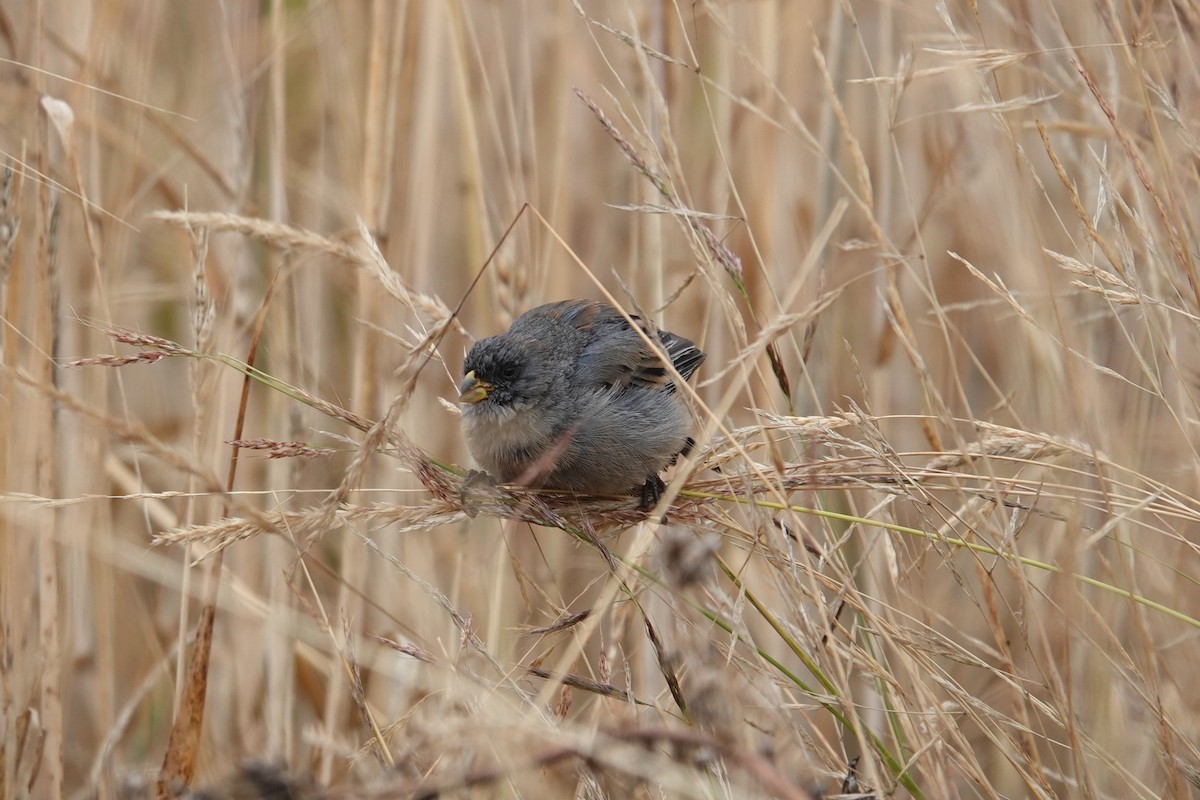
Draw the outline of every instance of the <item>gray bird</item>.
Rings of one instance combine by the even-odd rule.
[[[620,495],[640,492],[644,509],[654,505],[665,487],[658,473],[691,448],[691,418],[660,357],[613,306],[596,301],[570,300],[539,306],[517,317],[507,333],[477,341],[466,355],[459,397],[465,439],[476,461],[496,480],[591,494]],[[666,331],[656,331],[658,341],[680,375],[686,380],[706,358],[693,342]]]

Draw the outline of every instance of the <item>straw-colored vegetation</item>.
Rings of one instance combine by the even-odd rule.
[[[2,344],[0,379],[0,797],[146,796],[202,786],[313,796],[598,798],[1014,797],[1179,798],[1200,796],[1200,290],[1198,10],[1193,3],[835,2],[482,2],[23,1],[0,4]],[[668,494],[650,515],[632,498],[580,498],[513,487],[462,487],[468,463],[453,402],[465,347],[535,304],[570,297],[608,298],[698,343],[710,356],[688,389],[698,447],[667,474]]]

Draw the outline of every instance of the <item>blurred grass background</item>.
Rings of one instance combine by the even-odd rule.
[[[1200,794],[1197,382],[1197,119],[1194,3],[589,2],[22,2],[0,3],[0,146],[11,170],[0,187],[3,329],[0,596],[1,793],[6,797],[121,796],[162,766],[201,605],[217,604],[195,783],[217,782],[245,758],[275,759],[339,792],[439,790],[457,797],[811,797],[856,789],[896,797],[1188,797]],[[602,295],[592,276],[628,308],[636,305],[710,353],[696,383],[701,448],[670,526],[637,523],[602,545],[645,570],[618,574],[598,549],[560,530],[439,505],[392,451],[355,463],[363,433],[289,390],[252,383],[240,425],[242,374],[206,354],[230,355],[373,422],[393,410],[396,429],[439,462],[469,465],[451,402],[465,347],[543,301]],[[330,522],[313,545],[283,525],[210,556],[211,540],[152,547],[153,536],[259,512],[314,510],[342,485],[341,506],[380,514]],[[111,368],[98,354],[135,355],[104,326],[166,337],[193,354]],[[277,459],[243,449],[230,495],[222,492],[239,435],[334,449],[332,457]],[[388,513],[409,514],[403,530],[377,523]],[[192,228],[156,216],[188,210]]]

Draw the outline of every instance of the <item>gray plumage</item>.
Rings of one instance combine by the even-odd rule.
[[[615,308],[600,302],[574,300],[544,305],[518,316],[507,333],[477,341],[465,357],[460,395],[464,436],[476,461],[496,480],[592,494],[628,494],[641,488],[644,504],[655,501],[662,484],[657,475],[690,445],[691,419],[658,352],[650,347]],[[680,375],[686,380],[706,357],[690,340],[659,330],[656,336]]]

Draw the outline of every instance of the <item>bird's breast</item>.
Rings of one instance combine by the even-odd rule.
[[[464,409],[462,417],[465,438],[474,458],[489,474],[503,482],[512,482],[522,477],[546,450],[553,439],[545,415],[531,411],[519,411],[508,408],[488,408],[480,404]]]

